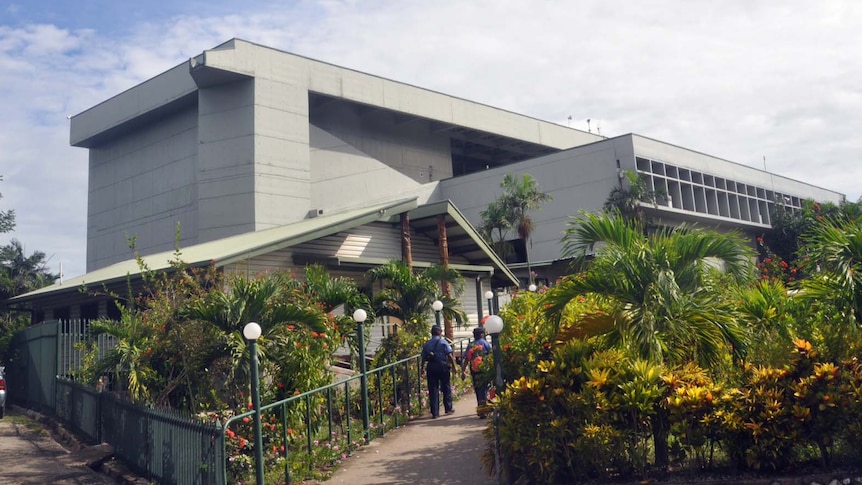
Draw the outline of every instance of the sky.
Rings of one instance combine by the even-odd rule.
[[[21,0],[0,2],[0,210],[15,209],[17,221],[16,231],[0,235],[0,245],[19,239],[27,252],[44,251],[51,271],[67,278],[83,274],[86,266],[87,150],[69,146],[69,116],[74,115],[233,37],[245,40],[610,137],[635,133],[837,191],[856,201],[862,193],[862,2],[851,0],[726,0],[722,2],[653,0],[405,0],[233,1]]]

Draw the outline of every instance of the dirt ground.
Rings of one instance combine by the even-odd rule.
[[[73,452],[67,449],[52,437],[46,426],[28,417],[15,407],[7,407],[7,414],[0,422],[0,483],[12,485],[26,484],[97,485],[117,483],[112,479],[96,472],[87,466],[94,450],[81,450]]]

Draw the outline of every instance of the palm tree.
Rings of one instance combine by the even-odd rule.
[[[512,223],[508,217],[507,210],[499,199],[487,205],[489,206],[479,214],[482,221],[479,230],[486,242],[501,256],[505,257],[510,251],[510,246],[506,243],[508,232],[512,227]]]
[[[457,299],[440,294],[440,281],[450,282],[457,295],[463,291],[463,280],[458,271],[440,266],[433,266],[419,273],[415,273],[402,261],[391,261],[383,265],[373,268],[365,274],[370,283],[382,283],[384,287],[372,300],[376,315],[393,317],[402,321],[406,331],[415,334],[424,334],[427,329],[426,319],[429,314],[433,314],[432,303],[438,299],[444,304],[443,317],[462,323],[466,318]]]
[[[619,186],[611,190],[603,207],[605,211],[610,212],[618,211],[625,217],[634,218],[645,228],[648,224],[647,216],[640,203],[647,203],[655,205],[659,196],[663,196],[664,194],[650,189],[647,185],[647,181],[635,172],[626,170],[622,172],[628,183],[628,187]]]
[[[490,240],[497,250],[506,251],[505,238],[509,229],[515,228],[519,238],[524,242],[528,276],[528,284],[533,282],[533,278],[529,255],[530,237],[534,229],[534,222],[528,212],[541,209],[543,203],[552,200],[552,196],[541,191],[536,180],[530,175],[525,173],[518,177],[509,173],[502,178],[501,186],[503,193],[498,199],[490,204],[486,210],[481,213],[483,222],[481,229],[486,238]],[[496,229],[499,240],[493,242],[493,234]]]
[[[585,316],[566,331],[568,336],[601,336],[609,345],[627,348],[639,357],[654,362],[676,364],[692,357],[704,366],[718,364],[728,349],[741,356],[745,348],[743,334],[707,276],[710,269],[721,263],[726,273],[739,282],[749,275],[750,253],[740,236],[680,227],[661,230],[650,236],[644,234],[642,225],[637,220],[626,220],[618,212],[616,216],[589,214],[573,219],[564,233],[564,257],[571,257],[586,269],[582,274],[567,278],[549,292],[549,313],[558,320],[566,304],[586,293],[597,297],[611,310]],[[589,261],[585,259],[594,252],[596,257]]]
[[[547,313],[558,322],[568,303],[585,295],[595,297],[602,309],[578,317],[557,335],[560,340],[578,337],[596,337],[598,341],[610,347],[621,348],[650,363],[671,365],[693,360],[706,367],[718,364],[729,351],[739,358],[744,354],[746,345],[745,334],[720,296],[718,289],[710,285],[710,271],[720,262],[730,278],[741,282],[749,273],[750,253],[740,236],[678,227],[660,230],[653,235],[646,235],[641,222],[623,218],[617,211],[616,216],[589,214],[573,219],[564,233],[564,255],[581,263],[586,271],[567,278],[547,293]],[[667,466],[669,425],[665,415],[659,412],[654,418],[653,429],[656,463],[660,467]],[[588,262],[586,257],[595,254]]]
[[[862,317],[862,221],[836,217],[823,219],[808,233],[802,236],[803,250],[809,261],[809,267],[806,272],[810,276],[802,281],[799,297],[815,306],[834,305],[841,320],[838,331],[841,335],[840,341],[848,344],[860,337],[860,325]]]
[[[264,369],[270,354],[279,353],[287,340],[288,326],[303,327],[315,332],[326,332],[326,315],[317,305],[291,298],[291,292],[301,289],[301,284],[292,278],[281,273],[269,273],[258,278],[250,279],[240,275],[234,275],[227,280],[227,288],[215,288],[184,312],[183,318],[207,322],[221,332],[221,346],[212,348],[206,360],[213,362],[228,356],[230,360],[229,379],[234,382],[247,383],[250,373],[247,356],[246,341],[242,333],[244,326],[250,322],[258,322],[263,332],[258,342],[259,358]]]
[[[13,230],[15,226],[15,212],[11,209],[0,211],[0,233],[4,233],[9,232]],[[4,177],[0,176],[0,181],[2,181]],[[0,199],[2,199],[2,194],[0,194]]]
[[[115,382],[122,382],[133,400],[140,401],[149,399],[151,392],[151,385],[157,376],[152,367],[148,365],[145,358],[155,339],[155,333],[152,327],[141,323],[141,315],[133,307],[117,303],[121,313],[120,321],[115,321],[104,318],[90,322],[90,335],[91,339],[101,335],[108,335],[118,343],[96,361],[93,372],[93,376],[114,375]]]

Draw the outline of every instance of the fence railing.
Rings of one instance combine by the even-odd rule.
[[[281,401],[260,406],[262,415],[265,470],[282,469],[285,483],[290,483],[292,478],[304,478],[313,474],[315,463],[328,462],[333,466],[352,451],[366,443],[360,388],[361,374]],[[400,425],[421,412],[427,404],[427,394],[422,392],[421,363],[418,355],[368,371],[367,376],[368,382],[369,438],[373,439]],[[232,483],[247,475],[251,458],[250,451],[254,431],[251,424],[255,410],[229,418],[225,423],[221,443],[226,461],[224,483]]]
[[[78,434],[93,443],[105,442],[113,447],[114,455],[125,463],[136,473],[162,484],[217,484],[224,474],[222,470],[224,459],[220,457],[218,444],[223,428],[216,423],[203,423],[189,415],[151,408],[126,401],[112,393],[100,392],[75,382],[57,378],[56,385],[56,416]]]
[[[276,402],[260,406],[263,427],[264,470],[279,470],[286,484],[314,476],[315,464],[326,463],[335,465],[357,448],[367,444],[366,433],[370,441],[420,415],[428,407],[428,397],[421,374],[423,364],[418,354],[405,359],[369,370],[366,375],[368,386],[368,403],[363,403],[360,384],[362,375],[358,374],[344,380]],[[254,439],[252,422],[255,411],[251,410],[225,421],[221,444],[225,460],[225,483],[233,483],[247,477],[253,466],[251,448]],[[453,348],[459,356],[471,339],[461,339],[453,343]],[[362,405],[368,405],[369,429],[364,429]]]
[[[105,334],[91,336],[90,321],[85,319],[75,319],[73,320],[63,320],[58,322],[59,327],[57,341],[57,375],[71,379],[77,378],[77,373],[82,366],[87,350],[80,345],[89,340],[99,356],[103,356],[118,344],[113,336]]]
[[[77,322],[69,323],[53,322],[29,329],[16,337],[17,359],[7,369],[9,381],[16,384],[14,400],[53,414],[77,433],[94,443],[104,442],[113,446],[115,455],[137,473],[161,484],[220,484],[234,483],[253,469],[251,454],[253,410],[230,418],[223,424],[202,422],[193,416],[155,409],[126,401],[112,393],[99,391],[66,378],[74,377],[80,363],[77,344],[86,337],[87,329]],[[326,460],[333,466],[349,453],[370,441],[427,410],[428,397],[421,376],[422,364],[419,355],[367,371],[368,401],[363,401],[360,390],[361,374],[275,403],[262,405],[265,469],[281,469],[286,484],[296,477],[313,475],[315,464]],[[461,339],[452,345],[459,356],[469,343],[469,339]],[[363,406],[368,406],[369,425],[367,430],[363,422]],[[107,342],[103,350],[108,350],[113,343]]]

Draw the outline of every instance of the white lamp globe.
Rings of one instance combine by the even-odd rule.
[[[354,311],[353,316],[354,321],[361,324],[362,323],[367,319],[367,314],[365,310],[360,308]]]
[[[484,330],[489,334],[498,334],[503,330],[504,324],[502,318],[496,315],[490,315],[487,319],[484,324]]]
[[[261,328],[259,324],[255,322],[250,322],[244,326],[243,333],[244,337],[249,340],[257,340],[261,335]]]
[[[436,312],[438,312],[442,310],[444,305],[443,304],[440,300],[435,300],[432,304],[432,309]]]
[[[537,290],[537,286],[534,284],[530,284],[528,288],[529,291],[531,292],[535,292]]]
[[[484,295],[486,300],[490,300],[493,298],[494,294],[491,290],[489,290],[484,293]]]

